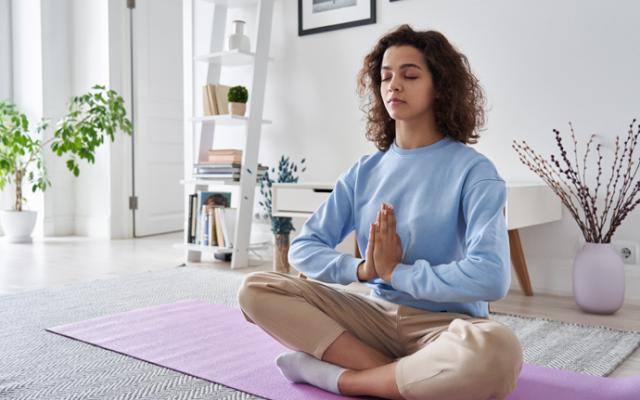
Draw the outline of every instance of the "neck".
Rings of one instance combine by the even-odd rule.
[[[441,140],[445,135],[437,131],[435,120],[433,113],[427,113],[412,119],[406,120],[396,120],[395,124],[396,140],[398,147],[405,149],[411,149],[426,146]]]

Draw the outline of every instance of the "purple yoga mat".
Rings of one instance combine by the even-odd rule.
[[[134,310],[55,327],[46,330],[209,381],[218,383],[265,398],[281,400],[316,399],[343,399],[349,397],[339,396],[305,384],[293,384],[286,380],[275,366],[274,359],[279,354],[289,350],[254,325],[246,321],[238,309],[216,304],[211,304],[198,300],[185,300],[174,303]],[[598,377],[526,364],[520,376],[516,390],[509,396],[508,400],[640,400],[640,377],[618,379]]]

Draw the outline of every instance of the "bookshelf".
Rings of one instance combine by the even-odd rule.
[[[201,262],[203,253],[217,251],[219,247],[188,243],[190,194],[209,190],[210,186],[232,185],[236,187],[235,196],[239,196],[231,263],[232,269],[249,267],[249,250],[265,248],[265,243],[250,244],[254,200],[257,181],[258,164],[257,160],[261,137],[262,126],[272,122],[263,118],[264,97],[268,63],[273,60],[269,55],[273,8],[273,0],[185,0],[183,4],[184,92],[184,178],[180,182],[184,187],[184,230],[183,243],[175,244],[184,249],[186,262]],[[197,115],[199,108],[195,106],[202,101],[202,86],[208,83],[220,84],[221,69],[235,67],[250,67],[249,97],[246,116],[217,115],[209,116]],[[225,127],[242,127],[246,136],[242,156],[240,180],[193,177],[193,165],[207,160],[209,151],[213,146],[215,134],[224,134]],[[228,10],[237,7],[256,7],[256,37],[251,40],[254,50],[250,52],[225,50],[227,38],[225,34],[228,21]],[[211,30],[206,38],[197,37],[197,6],[201,3],[212,3]],[[208,40],[208,51],[204,54],[196,54],[196,40]],[[207,67],[206,80],[199,79],[195,66],[203,62]]]

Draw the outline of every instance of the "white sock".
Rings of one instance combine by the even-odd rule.
[[[337,365],[317,359],[309,354],[302,352],[287,352],[279,355],[276,359],[276,363],[283,375],[290,381],[308,383],[312,385],[334,393],[339,394],[338,381],[340,376],[346,369]]]

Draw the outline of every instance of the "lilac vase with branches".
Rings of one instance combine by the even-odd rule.
[[[632,119],[626,138],[621,147],[620,138],[616,135],[614,158],[604,196],[600,203],[602,212],[598,212],[598,192],[602,185],[602,143],[595,144],[597,172],[595,188],[590,188],[587,183],[587,166],[589,153],[597,135],[593,134],[587,143],[585,153],[581,164],[578,156],[577,143],[573,126],[569,123],[573,145],[573,161],[565,150],[560,132],[554,129],[556,143],[560,150],[560,155],[550,155],[550,162],[538,154],[524,141],[518,143],[515,139],[512,146],[518,154],[521,162],[543,179],[548,186],[557,194],[578,225],[587,244],[575,255],[573,266],[573,289],[576,302],[584,311],[603,314],[612,314],[623,305],[625,287],[623,262],[612,246],[611,241],[615,232],[622,222],[640,202],[640,198],[636,199],[637,195],[640,190],[640,180],[636,181],[636,177],[640,163],[634,153],[640,133],[640,125],[634,130],[636,119]]]

